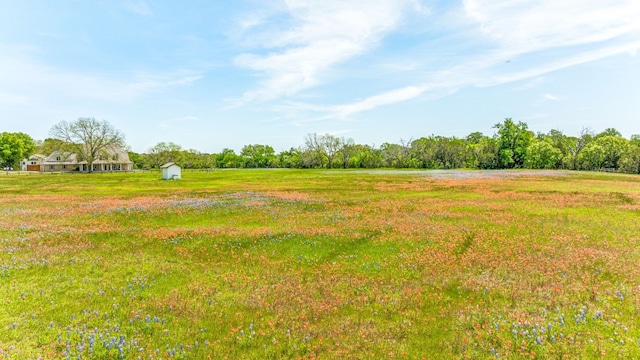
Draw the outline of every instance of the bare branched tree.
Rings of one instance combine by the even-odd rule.
[[[115,128],[105,120],[98,121],[93,118],[80,118],[76,121],[72,122],[63,121],[53,127],[50,131],[50,136],[60,140],[65,144],[67,149],[72,149],[76,154],[78,161],[86,161],[89,173],[93,171],[93,163],[101,157],[109,154],[109,150],[113,150],[124,147],[124,134]]]

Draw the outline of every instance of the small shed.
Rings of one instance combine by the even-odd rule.
[[[181,178],[181,167],[172,161],[161,166],[162,175],[162,179],[166,180],[179,179]]]

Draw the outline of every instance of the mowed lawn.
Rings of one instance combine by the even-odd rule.
[[[423,359],[640,358],[640,176],[568,172],[480,172],[241,170],[183,173],[183,180],[161,181],[159,173],[39,175],[0,174],[0,359],[159,359],[200,358],[253,359],[264,358],[381,359],[394,358]]]

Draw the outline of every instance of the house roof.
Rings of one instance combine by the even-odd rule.
[[[179,165],[173,162],[170,162],[165,164],[160,167],[161,169],[168,168],[175,165],[176,166],[180,167]]]
[[[89,163],[85,160],[78,161],[77,153],[69,152],[54,151],[54,152],[44,159],[43,165],[65,165],[86,164]],[[118,147],[111,147],[106,149],[106,153],[110,155],[110,159],[95,159],[93,163],[97,165],[102,164],[111,164],[115,163],[120,164],[132,164],[126,151],[124,151]],[[56,159],[60,158],[60,160]]]

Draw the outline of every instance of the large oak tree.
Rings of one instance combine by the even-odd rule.
[[[93,169],[93,163],[103,156],[108,156],[110,151],[124,147],[124,134],[115,128],[105,120],[98,121],[93,118],[80,118],[76,121],[71,122],[63,121],[53,127],[50,131],[50,136],[63,141],[66,148],[72,149],[76,154],[78,161],[86,161],[90,173]]]

